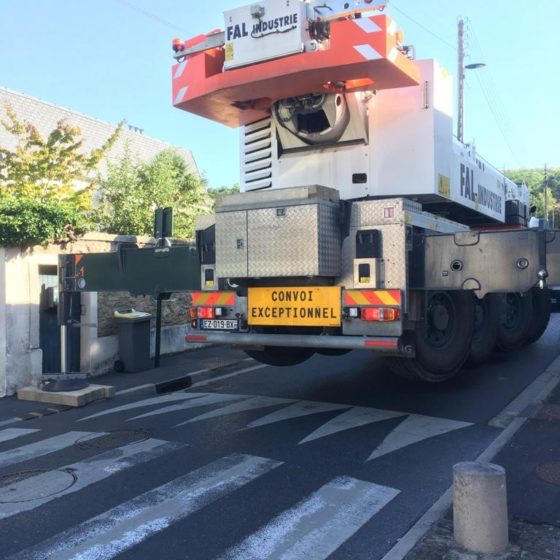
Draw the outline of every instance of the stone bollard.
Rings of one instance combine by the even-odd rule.
[[[472,552],[483,553],[501,553],[508,547],[508,525],[507,502],[505,470],[500,466],[488,463],[462,462],[453,466],[453,488],[454,492],[453,505],[454,536],[459,545]]]

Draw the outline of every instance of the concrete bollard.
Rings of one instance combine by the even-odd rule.
[[[454,536],[459,545],[472,552],[483,553],[501,553],[508,547],[508,520],[505,470],[500,466],[488,463],[462,462],[453,466],[453,488],[454,492],[453,505]]]

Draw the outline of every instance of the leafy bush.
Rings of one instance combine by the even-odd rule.
[[[74,206],[57,202],[42,202],[26,200],[12,200],[0,200],[0,246],[11,247],[27,247],[45,243],[51,240],[56,242],[72,240],[75,235],[84,233],[86,224],[83,216],[83,212]]]
[[[109,164],[107,177],[100,181],[100,203],[94,214],[99,230],[109,233],[128,235],[153,235],[154,211],[158,208],[173,207],[173,233],[174,237],[193,238],[195,215],[207,213],[211,210],[211,202],[203,180],[197,175],[191,172],[186,162],[172,150],[167,150],[160,153],[149,163],[134,161],[128,151],[120,162]]]
[[[12,136],[12,149],[0,144],[0,246],[16,246],[25,247],[52,241],[63,241],[72,239],[74,235],[85,232],[85,228],[92,204],[92,193],[97,184],[97,166],[115,143],[122,129],[120,124],[101,147],[89,151],[84,149],[80,130],[61,120],[45,138],[31,122],[20,120],[10,105],[5,103],[5,119],[0,119],[0,126]]]

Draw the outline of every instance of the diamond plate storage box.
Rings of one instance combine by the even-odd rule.
[[[216,272],[218,277],[226,278],[317,276],[339,276],[341,247],[338,190],[318,186],[309,186],[267,191],[260,191],[230,195],[220,201],[216,215]]]

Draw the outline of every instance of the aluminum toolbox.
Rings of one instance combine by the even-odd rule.
[[[341,260],[340,211],[337,190],[315,185],[311,186],[260,191],[231,195],[220,201],[216,213],[216,273],[219,278],[318,276],[339,276]]]

